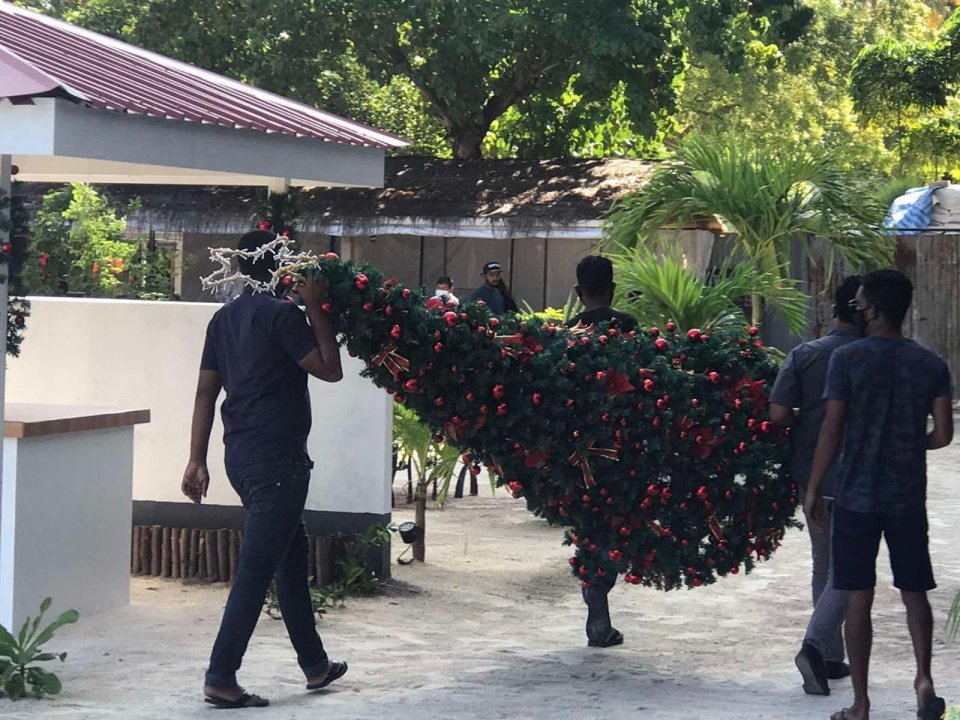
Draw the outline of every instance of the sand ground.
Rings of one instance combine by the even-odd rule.
[[[666,593],[619,584],[610,597],[615,623],[626,635],[626,644],[614,650],[587,649],[583,632],[584,610],[565,561],[569,551],[560,545],[560,533],[527,513],[523,503],[482,488],[480,497],[454,501],[428,515],[427,564],[394,568],[395,588],[381,597],[350,600],[346,608],[329,613],[321,622],[322,636],[333,657],[348,659],[351,672],[324,694],[305,694],[282,623],[263,616],[240,677],[249,688],[273,699],[270,709],[244,711],[243,716],[265,720],[325,717],[339,720],[412,717],[417,720],[636,717],[645,720],[678,720],[692,717],[726,720],[773,719],[822,720],[851,699],[849,681],[835,682],[832,698],[805,697],[792,662],[809,612],[809,545],[805,534],[792,530],[776,557],[749,576],[731,577],[705,589]],[[58,668],[66,690],[54,700],[0,701],[0,719],[177,719],[214,717],[200,699],[201,678],[227,590],[222,586],[184,586],[176,582],[133,578],[131,607],[86,619],[57,636],[49,649],[70,652],[67,662]],[[960,444],[930,456],[932,551],[940,588],[931,595],[939,626],[935,643],[935,678],[948,703],[960,703],[960,642],[945,644],[941,625],[960,582]],[[884,554],[874,618],[876,634],[872,681],[875,720],[906,720],[915,717],[911,691],[913,662],[901,604],[892,588]],[[394,519],[408,519],[413,513],[400,508]]]

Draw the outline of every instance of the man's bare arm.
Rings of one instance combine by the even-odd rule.
[[[952,442],[954,429],[952,405],[950,396],[946,395],[933,400],[932,412],[934,423],[934,429],[928,436],[927,450],[934,450],[946,447]]]
[[[327,293],[327,286],[325,281],[318,280],[315,276],[307,276],[297,290],[302,299],[316,340],[317,348],[311,352],[298,363],[302,369],[321,380],[328,382],[339,382],[343,376],[339,347],[336,341],[335,333],[329,318],[322,308],[322,302]]]
[[[770,403],[769,408],[769,418],[772,423],[784,428],[792,426],[796,417],[793,408],[774,403]]]
[[[182,482],[181,488],[184,494],[196,503],[206,496],[209,484],[209,474],[207,468],[207,456],[210,436],[216,409],[216,402],[222,388],[222,384],[219,372],[201,369],[199,373],[191,430],[190,458]]]
[[[825,415],[821,428],[814,456],[813,464],[804,505],[805,512],[814,520],[822,519],[819,512],[821,496],[821,486],[823,479],[836,457],[842,443],[844,432],[844,422],[847,408],[846,403],[835,400],[828,400]]]

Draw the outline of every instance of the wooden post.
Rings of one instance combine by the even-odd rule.
[[[198,565],[197,578],[201,580],[207,580],[209,571],[207,563],[206,544],[206,531],[198,531],[199,538],[198,557]]]
[[[188,578],[199,578],[200,546],[199,548],[200,535],[200,531],[195,528],[190,530],[189,547],[189,571]]]
[[[149,527],[143,526],[141,529],[140,556],[140,572],[145,575],[149,574],[150,566],[150,534]]]
[[[330,585],[333,581],[333,567],[331,541],[331,537],[316,537],[317,546],[316,555],[317,576],[316,580],[318,587],[324,587]]]
[[[161,544],[162,528],[158,524],[150,527],[150,575],[159,577],[161,569]]]
[[[207,579],[211,582],[217,582],[219,578],[219,567],[217,557],[217,534],[215,530],[207,530],[204,532],[206,541]]]
[[[229,537],[229,546],[228,550],[229,554],[229,576],[231,583],[237,574],[239,551],[239,531],[231,529]]]
[[[167,578],[171,577],[171,528],[167,527],[162,527],[161,568],[160,576]]]
[[[132,530],[132,542],[131,565],[131,574],[140,574],[140,556],[141,526],[134,526]]]
[[[180,553],[180,579],[185,580],[189,578],[189,548],[190,530],[185,528],[181,529],[179,541]]]
[[[171,559],[170,576],[173,580],[181,577],[180,558],[180,547],[181,529],[172,527],[170,541],[170,555]]]
[[[216,530],[217,534],[217,552],[219,580],[222,582],[230,582],[230,577],[229,540],[230,531],[226,529]]]

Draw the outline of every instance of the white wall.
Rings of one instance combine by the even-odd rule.
[[[188,456],[190,425],[198,369],[206,324],[219,305],[211,304],[53,298],[31,298],[32,308],[20,358],[8,359],[7,398],[9,402],[92,405],[150,409],[152,423],[135,427],[133,500],[187,502],[180,492],[180,482]],[[311,378],[310,388],[314,418],[308,448],[316,464],[306,509],[358,513],[390,513],[391,400],[387,394],[359,375],[363,364],[343,354],[345,379],[332,385]],[[213,430],[208,461],[212,480],[207,502],[222,505],[239,504],[223,470],[222,427],[218,416]]]

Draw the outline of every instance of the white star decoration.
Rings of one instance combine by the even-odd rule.
[[[239,283],[251,287],[254,292],[273,292],[287,275],[296,276],[298,270],[317,264],[320,256],[307,252],[295,252],[291,249],[292,239],[278,234],[275,239],[252,251],[241,250],[233,248],[208,248],[211,261],[221,267],[207,277],[201,277],[202,288],[211,292],[232,288]],[[274,253],[278,268],[272,272],[270,282],[260,282],[233,268],[233,259],[243,257],[258,260],[268,253]]]

